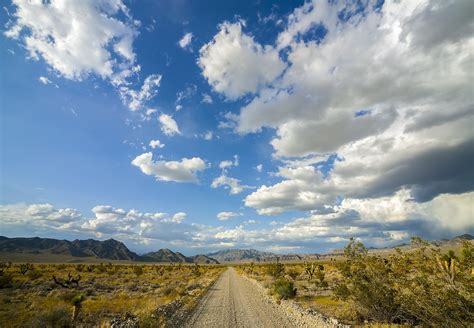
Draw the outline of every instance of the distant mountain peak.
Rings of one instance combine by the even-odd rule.
[[[454,238],[453,239],[469,240],[474,240],[474,236],[470,234],[464,234],[457,236]]]

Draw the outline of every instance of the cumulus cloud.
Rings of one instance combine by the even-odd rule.
[[[303,211],[307,211],[321,207],[328,203],[332,204],[336,199],[335,193],[331,190],[334,188],[325,181],[322,173],[312,166],[294,168],[286,168],[282,167],[276,175],[285,179],[283,181],[271,186],[262,186],[245,198],[245,205],[256,209],[259,214],[264,215],[273,215],[288,211],[298,210]]]
[[[50,204],[20,204],[0,205],[0,224],[3,228],[13,225],[20,227],[25,226],[56,230],[86,234],[92,234],[98,237],[112,237],[122,240],[148,244],[155,243],[191,249],[219,249],[231,247],[252,247],[269,250],[279,249],[283,252],[293,249],[317,252],[340,247],[346,243],[350,237],[355,237],[372,246],[396,245],[409,240],[410,236],[419,235],[428,238],[448,237],[462,233],[472,233],[474,226],[472,219],[472,203],[474,196],[473,192],[456,195],[441,195],[428,202],[422,203],[411,202],[408,190],[401,190],[394,195],[372,199],[346,199],[326,213],[313,213],[306,216],[293,219],[286,223],[273,221],[269,228],[251,228],[252,225],[260,223],[256,220],[247,220],[242,224],[230,229],[220,226],[210,226],[183,223],[188,214],[181,212],[171,214],[160,212],[144,212],[133,209],[128,210],[108,205],[98,205],[91,209],[93,216],[84,215],[77,210],[56,208]],[[223,220],[242,215],[235,212],[220,212],[216,217]]]
[[[149,142],[149,146],[153,149],[157,148],[161,148],[165,147],[165,144],[161,143],[160,140],[156,139],[157,140],[152,140]]]
[[[422,204],[410,201],[410,194],[406,191],[401,191],[393,196],[367,200],[359,200],[347,199],[339,206],[335,206],[331,212],[320,214],[312,214],[306,217],[296,218],[285,224],[274,224],[272,229],[250,229],[243,225],[216,233],[215,237],[223,242],[244,245],[259,245],[263,248],[274,246],[282,247],[313,248],[325,249],[340,247],[346,243],[350,237],[359,238],[367,244],[378,247],[398,244],[409,241],[409,237],[417,235],[427,238],[440,238],[440,236],[451,236],[474,230],[471,204],[474,196],[473,192],[459,195],[441,195],[429,202]]]
[[[285,67],[276,50],[270,46],[263,46],[254,41],[253,37],[243,33],[242,30],[243,22],[238,22],[234,23],[224,22],[219,26],[220,32],[214,36],[213,40],[201,48],[198,63],[202,70],[203,75],[215,91],[223,94],[230,99],[236,99],[248,93],[254,93],[260,88],[271,82],[282,73]]]
[[[212,181],[211,186],[213,188],[217,188],[221,186],[229,190],[230,194],[238,194],[244,191],[244,189],[249,189],[254,188],[246,185],[242,185],[240,180],[238,179],[227,176],[224,172],[218,177],[216,178]]]
[[[152,98],[160,84],[161,76],[155,74],[148,76],[140,90],[134,90],[129,79],[140,71],[140,66],[136,62],[136,55],[133,49],[133,41],[138,34],[137,27],[140,23],[132,18],[127,7],[121,0],[88,1],[32,1],[14,0],[15,11],[11,16],[15,19],[9,25],[5,35],[10,38],[18,39],[29,53],[30,58],[37,60],[42,59],[59,75],[67,79],[81,81],[92,75],[98,76],[116,86],[124,103],[132,110],[137,110],[141,108],[144,102]]]
[[[218,220],[222,221],[226,221],[232,219],[233,217],[237,217],[243,215],[240,213],[225,211],[223,212],[219,212],[217,215]]]
[[[168,136],[173,136],[177,134],[181,135],[181,133],[178,127],[177,122],[173,119],[171,115],[163,114],[162,113],[159,117],[159,121],[161,125],[161,129],[164,134]]]
[[[238,155],[234,155],[233,158],[233,160],[226,160],[222,161],[219,163],[219,167],[220,169],[225,170],[234,166],[239,166],[239,157]]]
[[[180,39],[179,43],[178,43],[181,48],[187,50],[191,50],[191,45],[193,37],[193,33],[189,32],[188,32]]]
[[[225,161],[221,161],[219,165],[219,168],[224,169],[231,167],[232,167],[233,163],[232,161],[228,160],[223,160]]]
[[[188,158],[183,158],[179,161],[153,161],[153,156],[151,152],[147,152],[138,156],[132,161],[132,165],[138,167],[144,174],[154,176],[157,180],[164,181],[187,182],[198,182],[197,173],[206,169],[207,165],[205,161],[198,157]]]
[[[4,224],[27,224],[30,222],[36,226],[49,226],[53,228],[59,228],[66,224],[73,222],[77,222],[84,219],[83,215],[75,209],[71,208],[65,208],[57,209],[52,205],[48,203],[42,204],[33,204],[29,205],[25,204],[20,204],[0,205],[0,222]]]
[[[41,57],[60,74],[69,79],[81,80],[91,73],[110,78],[120,70],[122,65],[129,67],[133,64],[135,57],[132,46],[136,31],[128,13],[127,7],[120,1],[103,1],[99,2],[87,1],[51,1],[47,2],[14,0],[16,11],[12,14],[16,19],[15,23],[4,33],[8,37],[22,39],[32,58],[37,59]],[[122,21],[116,17],[122,15],[128,20]]]
[[[471,82],[474,76],[468,65],[473,60],[472,49],[474,42],[472,21],[467,13],[474,5],[469,0],[456,1],[420,1],[386,2],[378,6],[370,0],[359,4],[329,1],[308,1],[288,16],[285,27],[268,51],[281,51],[279,59],[287,69],[269,79],[260,87],[238,92],[226,83],[241,79],[240,72],[226,71],[225,80],[205,70],[213,67],[200,64],[203,74],[214,89],[232,99],[248,92],[256,92],[255,96],[242,107],[238,116],[232,114],[219,126],[233,129],[242,134],[259,132],[264,128],[274,129],[275,135],[271,141],[275,158],[285,162],[277,175],[283,180],[269,186],[264,185],[245,198],[245,204],[256,209],[261,214],[273,214],[296,210],[323,210],[334,205],[340,199],[373,199],[392,196],[405,189],[413,202],[429,202],[441,195],[466,193],[474,190],[473,180],[474,172],[467,163],[471,163],[474,133],[471,127],[474,111]],[[243,38],[242,27],[224,23],[220,31],[202,51],[200,60],[227,44],[225,40]],[[254,63],[244,57],[234,58],[229,56],[223,67],[233,67],[243,62]],[[318,160],[334,154],[337,159],[334,163],[316,164]],[[290,172],[307,172],[294,177]]]

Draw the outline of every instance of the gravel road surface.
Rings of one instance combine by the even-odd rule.
[[[192,315],[189,320],[186,327],[210,328],[219,327],[262,327],[266,328],[281,327],[335,327],[321,321],[317,318],[305,318],[304,314],[290,312],[284,307],[275,303],[271,298],[267,296],[263,288],[255,283],[237,274],[233,268],[230,268],[222,274],[201,301]]]

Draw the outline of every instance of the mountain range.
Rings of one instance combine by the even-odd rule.
[[[129,250],[125,244],[119,241],[112,239],[101,241],[92,239],[71,241],[37,237],[29,238],[11,238],[0,236],[0,261],[63,262],[78,262],[110,260],[145,262],[190,263],[202,263],[209,264],[251,262],[266,262],[278,260],[283,261],[312,261],[322,258],[335,257],[343,254],[343,250],[337,250],[324,254],[279,254],[251,249],[232,249],[222,250],[206,254],[200,254],[193,256],[186,256],[179,252],[174,252],[168,249],[161,249],[157,251],[139,255]],[[430,241],[434,245],[446,249],[459,247],[463,241],[467,240],[474,243],[474,236],[465,234],[453,238]],[[370,248],[370,252],[377,252],[384,253],[393,251],[394,247],[388,248]],[[405,248],[410,248],[410,244],[403,244],[396,247]]]
[[[0,260],[15,258],[16,254],[18,258],[25,259],[24,255],[28,255],[28,259],[49,259],[53,260],[56,258],[63,259],[75,260],[84,259],[82,260],[94,259],[151,262],[195,263],[218,264],[218,261],[205,255],[199,255],[187,257],[178,252],[174,252],[168,249],[161,249],[155,252],[151,252],[143,255],[139,255],[129,250],[122,242],[112,239],[101,241],[92,239],[71,241],[37,237],[29,238],[11,238],[0,236]]]

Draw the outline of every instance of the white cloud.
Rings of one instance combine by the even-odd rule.
[[[139,110],[143,108],[145,103],[155,97],[158,91],[156,90],[160,87],[162,76],[157,74],[147,76],[140,90],[134,90],[126,86],[121,86],[119,89],[122,100],[127,105],[130,110],[135,111]]]
[[[226,189],[229,189],[230,194],[237,194],[241,193],[244,189],[249,189],[254,188],[246,185],[242,185],[240,180],[228,176],[224,173],[221,174],[221,175],[213,180],[211,186],[213,188],[217,188],[221,186],[222,186]]]
[[[179,104],[177,105],[176,105],[175,109],[176,111],[180,111],[183,107],[183,106]]]
[[[255,42],[251,36],[242,33],[242,22],[233,23],[225,22],[219,26],[221,27],[219,33],[215,35],[213,40],[209,43],[201,48],[198,63],[202,70],[203,75],[216,92],[223,93],[227,98],[236,99],[247,93],[254,93],[260,88],[273,81],[284,70],[285,65],[280,59],[277,51],[270,46],[263,46]]]
[[[318,210],[333,206],[338,197],[362,200],[395,194],[401,190],[408,190],[414,202],[426,202],[444,194],[460,194],[474,190],[473,170],[464,163],[472,163],[472,143],[474,132],[471,127],[474,109],[471,97],[474,74],[468,64],[473,61],[474,28],[467,12],[474,7],[473,1],[419,1],[386,2],[378,9],[371,3],[356,5],[347,2],[309,1],[289,15],[286,27],[278,36],[275,44],[266,47],[271,53],[280,49],[282,65],[286,70],[268,79],[258,87],[248,82],[241,88],[233,81],[242,81],[242,71],[233,71],[243,63],[252,68],[255,62],[254,58],[227,55],[247,41],[251,50],[256,41],[242,33],[241,24],[224,23],[212,41],[201,50],[200,66],[210,85],[233,100],[248,92],[256,92],[255,96],[242,107],[239,116],[230,114],[218,127],[233,129],[241,134],[258,132],[265,128],[274,129],[275,135],[271,142],[274,149],[274,158],[282,160],[288,166],[280,168],[281,181],[269,186],[264,185],[245,198],[245,203],[262,214],[273,214],[295,210]],[[289,176],[281,170],[313,173],[300,177]],[[324,162],[332,154],[339,158],[333,163],[319,164],[318,159]],[[318,173],[319,169],[326,170],[327,178]]]
[[[157,140],[152,140],[149,142],[149,146],[153,149],[157,148],[161,148],[165,147],[165,144],[161,143],[160,140],[156,139]]]
[[[263,164],[258,164],[255,168],[258,172],[262,172],[263,170]]]
[[[65,224],[82,220],[84,218],[80,212],[75,209],[69,208],[56,209],[54,206],[48,203],[42,204],[32,204],[30,205],[22,204],[0,205],[0,223],[7,224],[19,224],[24,225],[30,223],[36,226],[49,226],[53,228],[59,228]]]
[[[194,230],[191,226],[182,224],[182,222],[188,215],[182,211],[171,215],[161,212],[144,213],[133,209],[127,210],[106,205],[100,205],[94,207],[92,211],[96,217],[86,219],[80,224],[72,225],[68,228],[80,231],[91,232],[100,237],[105,236],[111,236],[123,238],[131,240],[136,240],[142,243],[147,243],[151,240],[165,241],[169,242],[175,239],[182,241],[186,239],[186,233]]]
[[[181,212],[174,214],[172,217],[172,222],[179,223],[180,223],[185,219],[187,218],[187,213],[183,212]]]
[[[285,179],[284,180],[272,186],[261,186],[254,192],[245,198],[245,205],[256,209],[259,214],[264,215],[273,215],[288,211],[296,210],[305,211],[311,210],[323,206],[328,203],[332,204],[336,198],[336,194],[332,191],[332,187],[326,183],[322,174],[312,166],[295,168],[280,168],[277,175]]]
[[[69,79],[80,80],[92,73],[105,78],[113,78],[114,74],[120,73],[132,66],[135,60],[135,56],[132,45],[136,32],[134,24],[129,16],[127,7],[120,0],[105,0],[100,2],[88,1],[51,1],[47,2],[37,1],[25,1],[15,0],[16,11],[12,14],[16,19],[14,23],[4,34],[8,37],[21,39],[32,58],[38,60],[41,56],[56,72]],[[125,21],[121,20],[120,16],[125,17]]]
[[[201,102],[207,104],[212,104],[213,102],[213,101],[212,97],[208,94],[203,93],[205,94],[202,95],[203,97]]]
[[[176,122],[172,117],[172,116],[165,114],[161,114],[159,117],[159,121],[161,124],[161,129],[164,134],[168,136],[173,136],[177,134],[181,135],[181,133]]]
[[[182,49],[189,50],[191,49],[191,45],[193,37],[193,33],[189,32],[188,32],[180,39],[179,44],[179,45]]]
[[[233,165],[237,167],[238,165],[239,167],[239,157],[238,155],[234,155],[233,158],[234,158]]]
[[[207,165],[205,161],[198,157],[188,158],[184,158],[179,161],[153,161],[153,156],[151,152],[147,152],[138,156],[132,161],[132,165],[137,166],[144,174],[153,176],[158,180],[164,181],[187,182],[198,182],[197,173],[206,169]]]
[[[219,212],[217,215],[218,220],[222,221],[226,221],[232,219],[233,217],[237,217],[243,215],[240,213],[225,211],[223,212]]]
[[[417,203],[410,201],[409,191],[403,190],[392,196],[369,200],[347,199],[327,213],[313,213],[309,216],[293,219],[286,223],[272,221],[269,228],[250,228],[259,221],[248,220],[234,228],[217,227],[183,223],[188,214],[181,212],[170,214],[159,212],[142,212],[134,209],[128,210],[108,205],[99,205],[92,208],[93,217],[86,216],[74,209],[56,208],[50,204],[18,204],[0,205],[0,225],[6,232],[9,226],[40,228],[44,232],[48,229],[86,234],[93,234],[97,237],[111,237],[121,240],[148,244],[153,243],[165,244],[174,247],[203,248],[208,250],[232,247],[253,247],[265,250],[280,249],[284,252],[294,249],[316,250],[320,251],[342,246],[353,236],[372,246],[396,245],[408,241],[410,236],[419,235],[429,238],[451,237],[455,235],[473,231],[474,225],[472,218],[472,203],[474,196],[473,192],[456,195],[441,195],[426,203]],[[218,220],[241,216],[239,212],[222,212],[217,214]]]
[[[209,141],[213,139],[213,135],[214,136],[212,131],[206,131],[206,133],[204,133],[203,137],[204,139]]]
[[[231,167],[232,167],[233,163],[232,161],[228,160],[223,160],[225,161],[221,161],[219,165],[219,168],[224,169]]]
[[[42,59],[59,75],[67,79],[81,81],[92,75],[98,76],[112,84],[118,91],[125,105],[134,111],[142,108],[145,102],[152,98],[160,84],[161,76],[156,74],[148,76],[140,90],[134,90],[129,79],[137,74],[141,68],[136,62],[136,55],[133,49],[133,41],[138,34],[137,27],[141,23],[132,19],[127,7],[121,0],[85,1],[33,1],[13,0],[16,9],[13,15],[15,19],[4,34],[8,37],[18,39],[29,53],[30,58],[37,60]],[[42,84],[47,81],[43,79]]]
[[[42,76],[41,75],[38,79],[42,84],[47,85],[52,83],[53,82],[46,77]]]
[[[225,160],[220,162],[219,167],[221,169],[225,171],[227,169],[233,166],[237,167],[238,165],[239,167],[239,157],[238,155],[234,155],[233,157],[233,161],[231,160]]]
[[[243,224],[246,225],[259,224],[260,222],[256,220],[252,219],[251,219],[244,221]]]
[[[186,89],[177,92],[176,95],[176,103],[179,103],[185,100],[192,98],[196,94],[197,90],[197,86],[194,84],[189,84],[184,88]]]

